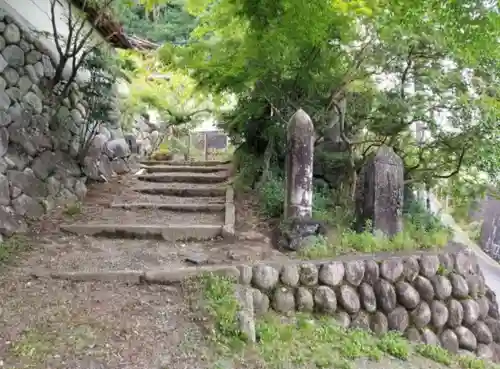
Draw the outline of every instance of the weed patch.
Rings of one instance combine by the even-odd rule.
[[[213,338],[217,344],[217,348],[226,354],[230,352],[237,351],[243,348],[244,344],[242,337],[237,325],[236,316],[239,306],[235,296],[234,283],[231,279],[210,274],[207,274],[201,278],[203,305],[214,325]]]
[[[74,217],[82,213],[82,204],[79,202],[75,202],[75,203],[67,205],[64,210],[64,215],[68,216],[69,217]]]
[[[449,366],[453,363],[453,359],[449,352],[443,348],[439,346],[431,345],[425,345],[424,344],[416,346],[416,352],[422,356],[444,365]]]
[[[367,231],[358,233],[349,229],[341,228],[329,233],[329,237],[319,237],[315,243],[306,248],[299,250],[299,255],[305,259],[320,259],[333,257],[344,254],[351,253],[373,253],[389,251],[418,250],[429,250],[444,247],[448,242],[450,234],[449,231],[443,228],[430,232],[425,232],[416,228],[412,223],[406,222],[404,231],[392,238],[386,237],[384,235],[376,234]]]
[[[3,265],[11,261],[21,253],[27,251],[31,249],[31,245],[28,239],[21,235],[15,235],[10,238],[3,241],[0,245],[0,265]]]

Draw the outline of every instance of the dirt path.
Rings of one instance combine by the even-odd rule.
[[[132,286],[102,283],[75,283],[51,281],[33,281],[17,277],[14,271],[0,280],[0,297],[2,301],[0,324],[0,357],[3,368],[62,368],[97,368],[108,369],[170,368],[175,369],[194,368],[208,368],[204,362],[204,341],[197,325],[189,320],[188,310],[184,303],[182,293],[177,288],[157,286]]]

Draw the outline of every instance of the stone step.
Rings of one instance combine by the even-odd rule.
[[[187,187],[170,187],[158,185],[157,187],[138,187],[131,189],[134,191],[140,193],[151,195],[178,196],[176,197],[222,197],[226,195],[226,186],[209,186]]]
[[[199,173],[155,173],[153,174],[146,174],[138,175],[137,178],[142,181],[152,182],[169,183],[175,182],[180,183],[204,183],[208,184],[213,183],[221,183],[227,181],[228,177],[219,175]]]
[[[171,211],[194,212],[210,212],[225,211],[225,203],[160,203],[138,202],[135,203],[115,203],[111,204],[111,208],[119,208],[131,210],[134,209],[148,209],[167,210]]]
[[[179,224],[157,225],[127,224],[93,224],[85,223],[77,224],[60,225],[61,230],[75,234],[98,237],[119,238],[156,239],[162,239],[166,241],[172,241],[207,240],[222,236],[222,225],[202,224],[193,225]]]
[[[146,170],[147,173],[169,173],[176,172],[205,173],[212,173],[222,171],[227,171],[229,168],[226,166],[202,166],[180,165],[141,165],[141,168]]]
[[[155,165],[160,165],[183,166],[191,166],[195,167],[204,166],[218,166],[230,164],[231,160],[221,161],[192,161],[194,162],[188,161],[174,161],[154,160],[146,160],[139,163],[150,166]]]

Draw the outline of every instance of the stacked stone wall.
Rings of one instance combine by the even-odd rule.
[[[358,328],[370,330],[376,334],[382,334],[390,330],[399,331],[411,340],[428,344],[441,345],[453,353],[466,351],[485,358],[492,358],[500,353],[500,324],[496,297],[488,287],[473,255],[468,250],[461,249],[428,254],[359,258],[343,260],[312,262],[294,262],[281,265],[271,264],[260,264],[253,266],[242,266],[239,273],[240,285],[247,287],[245,306],[257,316],[272,310],[278,313],[288,315],[298,312],[311,312],[333,316],[344,328]]]
[[[87,105],[77,83],[73,83],[68,97],[55,109],[53,92],[46,87],[55,74],[55,57],[39,40],[37,34],[24,27],[3,10],[0,14],[0,235],[7,236],[25,229],[29,220],[38,218],[58,204],[77,201],[85,196],[87,179],[97,180],[108,179],[115,173],[123,173],[128,170],[127,159],[130,154],[129,146],[123,137],[116,111],[110,111],[110,120],[99,128],[99,133],[94,139],[88,155],[83,162],[76,160],[85,130],[85,120]]]

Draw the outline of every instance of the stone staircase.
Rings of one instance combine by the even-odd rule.
[[[136,200],[131,200],[129,195],[121,197],[119,193],[108,208],[100,211],[102,216],[92,219],[61,225],[62,230],[70,233],[94,237],[156,239],[167,241],[181,241],[208,240],[223,236],[231,236],[234,232],[234,219],[233,190],[229,183],[230,166],[228,162],[211,161],[203,162],[143,161],[139,172],[128,186],[128,190],[138,195]]]
[[[245,217],[245,223],[235,232],[235,215],[234,193],[231,181],[231,164],[227,162],[182,162],[144,161],[136,174],[116,178],[109,182],[89,186],[89,191],[79,210],[52,218],[35,235],[40,250],[32,256],[26,271],[29,275],[36,278],[64,279],[76,281],[125,281],[129,283],[174,283],[190,275],[205,271],[228,270],[232,273],[238,265],[250,264],[264,260],[280,262],[289,259],[287,255],[273,248],[269,238],[254,230],[254,218],[242,208],[240,214]]]

